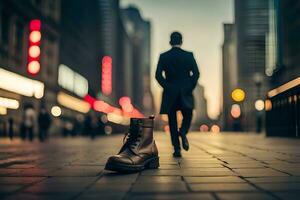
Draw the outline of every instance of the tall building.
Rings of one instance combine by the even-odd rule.
[[[100,91],[100,63],[101,63],[99,51],[97,28],[99,13],[97,7],[97,0],[90,0],[89,3],[84,3],[80,0],[63,0],[61,4],[61,29],[60,52],[60,64],[63,64],[71,68],[79,73],[85,77],[87,77],[89,82],[89,88],[91,93],[95,94]]]
[[[270,0],[270,27],[268,35],[268,59],[266,64],[267,68],[267,73],[271,80],[270,84],[272,88],[267,94],[268,99],[266,101],[266,132],[268,136],[299,137],[300,116],[299,111],[299,105],[300,95],[299,91],[300,81],[300,47],[300,41],[299,37],[300,31],[300,6],[299,1],[285,0]]]
[[[134,88],[133,99],[134,104],[143,111],[146,115],[153,114],[153,98],[150,87],[150,61],[151,37],[150,39],[151,31],[151,26],[149,21],[143,19],[138,9],[134,7],[129,7],[122,10],[124,21],[125,27],[132,42],[132,62],[133,66],[132,71],[132,76],[135,81],[132,83],[131,87]]]
[[[222,112],[223,120],[223,130],[226,131],[231,131],[233,127],[233,118],[231,115],[231,109],[234,102],[233,101],[231,95],[232,91],[237,88],[237,81],[238,76],[237,65],[236,38],[235,25],[233,24],[225,24],[223,25],[224,31],[224,42],[222,48],[222,61],[223,69],[222,73],[223,81],[222,79],[223,85],[223,114]]]
[[[300,45],[300,40],[299,36],[300,32],[299,26],[300,18],[300,5],[298,1],[288,0],[270,0],[270,14],[269,19],[270,23],[270,27],[268,35],[268,52],[267,73],[271,78],[271,84],[273,89],[300,76],[300,51],[299,47]]]
[[[238,82],[237,86],[245,91],[246,97],[242,106],[242,112],[244,120],[243,125],[245,131],[255,131],[256,123],[255,115],[258,113],[255,109],[255,102],[259,99],[264,99],[266,92],[269,88],[268,83],[268,79],[265,73],[266,69],[265,67],[266,59],[266,39],[269,27],[269,0],[235,0],[235,22],[237,37],[237,55],[238,77]]]
[[[107,100],[107,101],[117,105],[118,104],[118,100],[121,96],[119,88],[122,87],[123,81],[123,74],[124,64],[122,58],[123,53],[122,50],[122,40],[124,37],[125,32],[121,20],[120,15],[119,4],[119,0],[98,0],[98,13],[99,11],[98,21],[99,21],[97,29],[98,37],[98,53],[100,57],[99,62],[101,63],[105,57],[111,59],[111,67],[106,71],[110,71],[105,74],[104,73],[105,70],[103,65],[100,65],[101,73],[100,72],[101,82],[101,90],[97,97]]]
[[[57,78],[57,70],[59,55],[59,44],[60,36],[59,31],[60,9],[60,0],[30,1],[5,0],[0,2],[0,72],[1,76],[0,85],[1,109],[5,119],[9,118],[14,119],[15,131],[22,121],[23,112],[25,107],[32,106],[38,114],[41,104],[45,104],[48,112],[52,106],[56,104]],[[6,108],[4,104],[10,102],[16,106]]]

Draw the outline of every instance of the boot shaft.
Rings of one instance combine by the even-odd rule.
[[[130,144],[126,146],[126,142],[125,144],[122,148],[120,152],[124,151],[126,148],[130,147],[133,152],[137,154],[142,153],[146,153],[153,152],[157,155],[157,149],[153,138],[154,118],[155,117],[151,116],[148,118],[131,118],[130,123],[129,133],[131,138],[136,138],[138,144],[136,146],[132,147]]]

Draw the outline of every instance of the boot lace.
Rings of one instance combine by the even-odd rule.
[[[123,144],[131,149],[133,149],[138,145],[141,140],[141,135],[138,133],[141,131],[141,127],[137,126],[133,126],[129,129],[128,133],[126,133],[123,139]]]

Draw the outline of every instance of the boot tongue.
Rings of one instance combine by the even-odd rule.
[[[140,142],[141,137],[140,133],[141,125],[141,121],[138,119],[131,119],[130,127],[129,129],[129,133],[125,135],[126,140],[124,144],[119,153],[125,150],[126,149],[130,149],[133,153],[137,154],[138,153],[137,150],[138,142]]]

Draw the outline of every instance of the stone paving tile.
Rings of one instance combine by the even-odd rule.
[[[0,185],[0,194],[8,194],[16,191],[19,190],[25,186],[23,185]]]
[[[67,200],[71,199],[74,195],[70,194],[64,194],[56,195],[58,194],[48,195],[50,194],[44,195],[40,194],[38,195],[34,194],[20,193],[19,194],[11,195],[3,197],[3,200],[54,200],[52,199],[59,200]]]
[[[37,182],[38,182],[45,179],[44,177],[0,177],[0,185],[26,185],[31,184]]]
[[[180,200],[184,199],[189,200],[213,200],[215,199],[211,194],[207,193],[195,193],[193,194],[149,194],[131,195],[126,198],[126,200],[148,200]]]
[[[274,170],[269,168],[264,168],[266,169],[234,169],[235,172],[240,175],[244,177],[268,177],[285,176],[289,176],[288,174],[277,171]]]
[[[108,156],[117,153],[122,143],[122,135],[113,135],[92,140],[85,138],[52,138],[47,143],[32,142],[24,142],[16,139],[11,142],[0,139],[0,199],[94,199],[192,199],[253,199],[257,200],[262,199],[298,199],[300,188],[300,156],[299,149],[300,141],[291,139],[271,138],[265,138],[261,135],[223,134],[206,134],[192,133],[188,135],[191,145],[190,152],[183,151],[183,158],[176,159],[172,157],[172,150],[169,135],[156,133],[155,137],[159,150],[161,167],[157,170],[146,170],[140,173],[128,174],[121,174],[108,172],[103,169]]]
[[[15,176],[19,174],[22,170],[23,169],[11,169],[3,168],[1,169],[0,170],[0,177],[13,176]]]
[[[154,183],[152,184],[161,183],[169,183],[178,182],[182,182],[183,180],[181,176],[155,176],[151,177],[147,176],[139,176],[137,180],[136,179],[136,183]]]
[[[253,191],[257,191],[257,189],[249,184],[245,183],[212,183],[206,184],[203,183],[199,184],[189,184],[190,187],[192,191],[199,192],[199,191],[206,192],[212,192],[210,191],[217,192],[225,192],[223,191],[230,192]]]
[[[45,180],[27,188],[21,191],[25,193],[44,194],[62,194],[67,193],[76,194],[83,190],[91,184],[96,181],[96,178],[88,177],[53,177]]]
[[[30,168],[28,169],[24,169],[20,171],[17,175],[17,176],[26,177],[45,177],[50,176],[51,173],[57,170],[58,169],[51,169],[35,168]]]
[[[30,164],[15,164],[11,165],[8,167],[7,168],[19,169],[23,169],[34,168],[36,167],[36,165]]]
[[[127,183],[131,184],[135,182],[139,174],[137,173],[131,174],[127,174],[109,173],[103,173],[103,175],[96,183],[114,184],[119,183]]]
[[[260,163],[239,163],[233,164],[229,163],[231,164],[226,164],[226,166],[232,169],[246,169],[261,168],[266,168],[265,165],[264,165]]]
[[[300,183],[300,176],[287,176],[283,177],[268,177],[252,178],[245,178],[249,181],[253,183],[285,183],[292,182],[290,183],[296,182]]]
[[[120,183],[110,184],[102,183],[98,183],[93,185],[87,190],[87,193],[109,193],[114,192],[112,193],[119,192],[127,192],[131,188],[131,184],[129,183]]]
[[[53,176],[64,177],[62,176],[69,177],[93,177],[99,175],[102,171],[102,169],[98,168],[100,169],[77,169],[72,168],[70,169],[63,169],[59,170],[49,173],[49,176]]]
[[[167,192],[186,192],[188,191],[185,183],[183,182],[171,182],[167,184],[165,183],[158,183],[154,184],[150,183],[138,183],[134,184],[132,188],[131,187],[131,192],[138,193],[147,193],[152,192],[150,193]]]
[[[289,183],[291,182],[285,183],[282,182],[278,183],[255,183],[255,185],[265,190],[272,191],[272,192],[277,191],[299,191],[300,193],[300,182],[294,183]]]
[[[282,200],[299,200],[300,194],[300,192],[277,192],[274,194]]]
[[[207,177],[212,176],[210,177],[226,176],[230,176],[235,175],[235,173],[226,168],[223,168],[227,170],[222,171],[213,170],[203,171],[201,169],[195,170],[189,170],[191,169],[183,170],[181,171],[181,175],[184,176],[200,176]]]
[[[123,200],[126,194],[126,192],[118,192],[117,194],[115,193],[109,193],[101,192],[97,193],[93,192],[94,193],[92,193],[88,192],[84,193],[75,199],[78,200],[103,200],[107,199],[112,200]]]
[[[224,177],[185,177],[184,180],[188,183],[243,183],[246,181],[238,177],[234,176],[226,176]]]
[[[141,172],[141,175],[154,176],[179,176],[181,175],[181,171],[180,169],[172,170],[158,169],[160,170],[146,170]]]
[[[277,199],[267,194],[263,193],[217,193],[218,198],[221,200],[274,200]]]
[[[205,163],[200,163],[202,162],[196,163],[191,162],[189,163],[180,163],[180,167],[183,168],[187,169],[188,168],[210,168],[208,169],[215,168],[224,168],[224,167],[221,163],[219,164],[220,163],[215,164]]]

